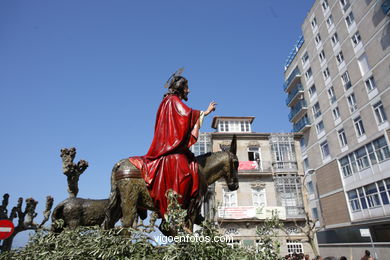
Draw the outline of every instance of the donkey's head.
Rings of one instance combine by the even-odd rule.
[[[233,191],[238,189],[239,188],[238,175],[238,170],[239,162],[238,158],[236,154],[237,150],[237,139],[236,135],[233,135],[233,138],[230,146],[230,150],[228,151],[227,151],[229,156],[229,160],[226,171],[225,177],[226,183],[230,191]]]

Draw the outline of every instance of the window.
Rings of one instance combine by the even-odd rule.
[[[291,135],[271,135],[270,137],[272,156],[273,154],[273,167],[278,170],[282,170],[283,169],[287,170],[296,169],[297,165],[296,164],[296,160],[294,140]]]
[[[319,102],[317,102],[317,104],[316,102],[312,108],[312,111],[315,118],[318,118],[321,114],[321,112]]]
[[[337,33],[334,33],[331,38],[332,46],[335,46],[339,41]]]
[[[354,152],[354,155],[356,159],[357,169],[359,171],[361,171],[369,167],[371,167],[370,166],[367,153],[365,146],[362,147],[358,149]]]
[[[339,109],[337,106],[336,108],[332,110],[332,113],[335,120],[339,118],[340,118],[340,114]]]
[[[353,172],[351,166],[349,158],[349,156],[345,156],[339,160],[341,168],[342,168],[342,170],[344,177],[346,177],[351,176]]]
[[[343,73],[341,77],[342,81],[343,84],[346,90],[348,90],[352,85],[349,75],[348,71],[344,72],[346,73]]]
[[[229,240],[229,243],[226,243],[228,246],[234,249],[236,248],[240,248],[242,243],[242,241],[238,239],[239,240],[235,239],[231,242],[230,241],[232,240]]]
[[[340,143],[341,147],[343,147],[347,145],[348,144],[347,141],[346,135],[344,131],[344,129],[342,129],[338,131],[338,136]]]
[[[365,192],[367,201],[370,208],[374,207],[379,206],[381,205],[377,188],[375,182],[364,187]]]
[[[317,45],[320,44],[321,40],[321,37],[319,33],[318,33],[315,38],[315,41]]]
[[[223,190],[223,206],[226,207],[232,207],[237,206],[237,191],[230,191],[226,188],[224,189]]]
[[[332,85],[327,91],[330,102],[332,104],[336,101],[336,97],[335,95],[334,88]]]
[[[233,121],[220,121],[219,124],[219,131],[222,132],[250,132],[250,123],[247,121],[239,121],[235,120]]]
[[[306,172],[309,168],[309,162],[308,158],[305,158],[303,161],[304,172],[305,170]]]
[[[372,76],[367,80],[365,81],[365,85],[368,91],[369,92],[375,88],[376,88],[375,80],[373,76]]]
[[[327,68],[323,71],[323,75],[325,80],[329,78],[330,76],[329,69]]]
[[[258,147],[249,147],[248,150],[248,160],[251,161],[258,161],[256,162],[260,163],[260,148]]]
[[[333,24],[333,18],[331,14],[327,19],[326,22],[328,28],[330,28]]]
[[[310,182],[307,182],[307,186],[308,192],[309,194],[313,194],[314,192],[314,186],[312,181],[308,181]]]
[[[353,43],[353,46],[356,47],[361,41],[361,37],[359,31],[357,31],[352,37],[351,39]]]
[[[312,29],[314,30],[317,26],[317,22],[315,17],[314,17],[311,22]]]
[[[306,80],[309,80],[312,76],[312,71],[310,67],[305,73]]]
[[[377,182],[380,194],[380,195],[382,199],[383,204],[385,205],[389,204],[389,199],[388,194],[390,195],[389,191],[390,185],[390,179],[385,179],[387,180],[382,180],[378,182]],[[388,185],[385,184],[389,183],[388,184]],[[387,189],[387,193],[386,191]]]
[[[320,148],[321,146],[321,149],[322,157],[325,158],[329,156],[330,156],[330,152],[328,143],[327,142],[326,140],[325,142],[321,143]]]
[[[379,124],[380,124],[386,121],[387,120],[387,116],[385,112],[384,107],[381,101],[380,101],[373,105],[373,106],[376,118]]]
[[[352,113],[357,110],[357,106],[356,99],[354,93],[353,93],[347,97],[349,108],[351,113]]]
[[[341,51],[336,55],[336,59],[339,66],[344,60],[344,57],[342,51]]]
[[[354,20],[354,17],[352,11],[347,15],[347,17],[345,19],[347,26],[349,27],[353,24]]]
[[[303,244],[300,242],[299,241],[287,240],[287,251],[289,255],[293,255],[295,253],[297,254],[304,253],[303,248]]]
[[[348,0],[340,0],[340,3],[343,10],[345,13],[345,11],[349,6],[350,5]]]
[[[286,207],[286,212],[287,218],[301,216],[303,208],[303,203],[301,187],[302,187],[301,178],[295,174],[288,175],[286,174],[280,175],[275,175],[275,185],[277,200],[280,205]]]
[[[306,142],[304,137],[303,136],[300,140],[300,144],[301,150],[305,150],[306,148]],[[306,113],[304,117],[307,118],[307,114]]]
[[[210,152],[211,152],[211,134],[207,133],[200,133],[200,134],[196,143],[190,147],[190,149],[196,156]]]
[[[312,214],[313,218],[317,220],[318,219],[319,219],[318,209],[316,208],[312,208]]]
[[[324,124],[322,120],[317,124],[316,123],[316,128],[317,134],[320,134],[323,130],[324,132]]]
[[[314,84],[309,88],[309,90],[308,91],[311,98],[315,93],[316,95],[316,88]]]
[[[229,132],[229,122],[227,121],[221,121],[219,124],[219,129],[220,127],[219,131],[222,132]]]
[[[360,211],[361,209],[359,199],[356,190],[352,190],[347,193],[348,195],[349,203],[352,211]]]
[[[358,117],[354,119],[354,123],[356,131],[358,136],[363,136],[361,135],[365,134],[365,130],[364,127],[363,122],[360,116],[358,116]]]
[[[265,207],[266,205],[266,195],[265,190],[264,188],[256,187],[252,187],[252,196],[253,206],[261,207]]]
[[[329,5],[327,0],[324,0],[322,3],[322,7],[324,11],[327,9],[328,9]]]
[[[373,141],[372,144],[374,147],[376,156],[373,156],[374,158],[380,162],[381,162],[390,158],[390,151],[387,144],[386,140],[384,136],[381,137]],[[371,163],[372,161],[372,156],[370,155]]]
[[[325,53],[323,49],[319,54],[319,58],[321,62],[325,59]]]
[[[252,131],[250,129],[250,123],[247,121],[241,121],[240,124],[241,132],[248,132]]]
[[[367,209],[367,202],[366,200],[364,191],[362,187],[357,189],[360,199],[361,205],[363,209]]]
[[[302,57],[302,63],[304,64],[308,61],[309,57],[307,50]]]
[[[347,177],[351,175],[356,172],[363,170],[379,162],[381,162],[390,158],[390,151],[387,144],[386,140],[384,136],[381,137],[366,145],[361,147],[353,152],[345,156],[339,160],[342,171],[344,176]]]
[[[368,59],[366,54],[365,53],[358,58],[358,62],[359,68],[361,72],[361,75],[364,76],[370,69],[370,67],[368,63]]]

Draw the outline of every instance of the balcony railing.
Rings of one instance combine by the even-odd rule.
[[[285,162],[273,162],[272,167],[273,165],[273,170],[276,172],[296,172],[297,170],[297,163],[296,161],[292,161],[288,162],[284,161]]]
[[[301,35],[298,40],[296,44],[293,48],[293,49],[290,53],[286,61],[285,66],[285,71],[287,70],[291,63],[294,59],[302,45],[303,45],[304,41],[304,37]]]
[[[295,99],[298,93],[303,93],[304,91],[304,89],[302,85],[300,84],[298,84],[289,94],[286,100],[286,105],[288,105],[293,101],[291,100]]]
[[[302,206],[285,206],[286,210],[286,217],[289,218],[305,218],[305,214],[304,207]]]
[[[240,173],[272,173],[272,163],[269,161],[240,161],[240,165],[238,171]],[[244,165],[249,165],[249,167],[245,167]]]
[[[293,125],[293,132],[299,132],[306,127],[311,125],[310,119],[308,117],[304,117],[300,119],[297,123]]]
[[[291,73],[290,75],[285,82],[283,86],[284,90],[285,91],[286,91],[292,82],[295,78],[301,76],[301,73],[298,67],[296,67]]]
[[[308,109],[307,108],[307,104],[305,100],[303,100],[305,99],[301,100],[292,108],[290,113],[289,115],[289,119],[291,122],[293,118],[304,108]]]

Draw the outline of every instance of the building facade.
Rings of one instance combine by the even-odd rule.
[[[325,255],[359,257],[365,249],[371,249],[370,238],[374,241],[375,248],[374,253],[381,259],[390,252],[390,153],[389,149],[390,133],[389,119],[390,110],[390,30],[389,1],[355,0],[316,0],[302,25],[303,34],[287,60],[285,67],[285,83],[283,87],[287,95],[286,104],[291,110],[289,118],[293,126],[293,131],[302,133],[303,137],[300,143],[305,174],[305,184],[309,194],[309,204],[313,216],[318,218],[321,229],[317,234],[321,253]]]
[[[313,255],[312,250],[300,228],[304,227],[305,217],[304,204],[302,195],[301,184],[303,173],[303,166],[298,162],[301,162],[299,139],[301,138],[301,134],[288,133],[284,134],[256,133],[252,131],[252,124],[254,117],[214,117],[212,125],[216,132],[202,134],[210,136],[211,147],[210,151],[215,152],[228,149],[234,133],[237,137],[237,155],[240,162],[239,171],[239,178],[240,188],[235,191],[229,191],[224,180],[217,181],[207,195],[208,200],[205,204],[204,212],[206,216],[218,222],[221,233],[234,237],[234,244],[245,246],[256,246],[261,242],[256,233],[256,227],[262,224],[266,218],[272,217],[272,212],[277,212],[279,219],[284,223],[284,231],[279,231],[278,239],[281,244],[281,255],[304,252]]]

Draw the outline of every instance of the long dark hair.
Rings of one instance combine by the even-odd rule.
[[[169,95],[173,95],[171,94],[177,95],[180,97],[182,97],[184,95],[184,91],[185,87],[188,87],[188,83],[187,79],[181,76],[174,76],[172,79],[168,88],[168,92],[164,94],[163,98],[164,98]]]

